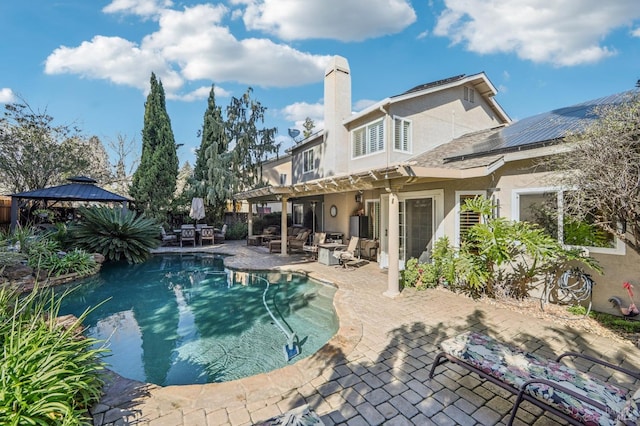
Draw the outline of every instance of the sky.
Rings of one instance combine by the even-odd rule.
[[[172,126],[181,164],[188,160],[193,166],[209,92],[215,84],[216,104],[223,107],[252,87],[252,98],[267,108],[264,127],[277,127],[282,150],[294,144],[287,130],[291,128],[301,129],[306,116],[314,120],[318,131],[322,126],[323,81],[326,65],[334,54],[348,59],[352,77],[353,112],[421,84],[462,74],[485,72],[499,92],[495,99],[513,120],[632,89],[640,78],[640,5],[637,0],[236,0],[215,2],[166,0],[2,0],[0,10],[0,109],[7,103],[26,101],[32,109],[52,115],[55,124],[78,126],[86,136],[98,136],[107,148],[123,136],[141,151],[144,106],[152,71],[162,81]]]

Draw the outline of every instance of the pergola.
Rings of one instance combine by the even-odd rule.
[[[11,199],[11,231],[13,231],[18,223],[18,211],[20,206],[28,200],[36,200],[44,202],[44,208],[53,206],[59,202],[87,202],[116,203],[121,204],[123,209],[128,209],[128,203],[133,200],[106,190],[97,186],[97,181],[91,178],[83,176],[77,176],[66,179],[72,183],[57,186],[18,193],[10,195]]]

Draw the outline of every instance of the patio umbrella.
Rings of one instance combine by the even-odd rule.
[[[189,216],[197,222],[199,220],[205,217],[205,213],[204,202],[202,198],[196,197],[194,199],[193,197],[190,211]]]

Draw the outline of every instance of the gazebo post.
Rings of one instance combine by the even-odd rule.
[[[11,204],[10,217],[11,215],[10,224],[10,232],[13,233],[18,223],[18,205],[19,199],[16,197],[11,197]]]

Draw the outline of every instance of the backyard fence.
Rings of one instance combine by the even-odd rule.
[[[9,224],[11,219],[10,210],[11,212],[11,197],[0,196],[0,224]]]

